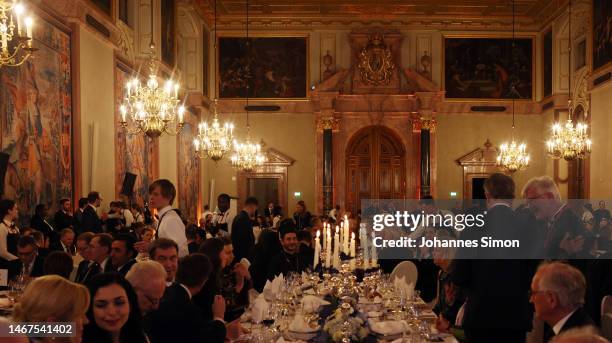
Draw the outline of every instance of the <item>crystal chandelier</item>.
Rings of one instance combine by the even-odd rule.
[[[146,84],[142,85],[136,77],[126,83],[126,96],[123,103],[120,107],[121,119],[119,124],[131,134],[143,133],[152,138],[158,137],[164,133],[175,135],[179,133],[183,126],[185,107],[181,105],[178,96],[179,84],[171,79],[161,82],[162,88],[158,80],[157,71],[158,64],[155,55],[155,45],[151,36],[150,46],[149,75]],[[153,6],[151,6],[151,18],[154,18],[153,11]],[[153,32],[153,20],[151,20],[151,32]],[[133,128],[129,128],[129,121],[133,124]]]
[[[198,133],[193,143],[198,157],[202,159],[209,157],[215,161],[219,161],[227,153],[231,150],[233,139],[233,124],[228,122],[221,125],[218,118],[218,100],[215,98],[213,106],[214,117],[212,122],[209,126],[208,122],[201,122],[198,127]],[[216,37],[217,33],[217,3],[215,0],[214,13],[214,23],[215,41],[214,45],[215,57],[215,65],[217,65],[217,41]]]
[[[240,170],[247,172],[251,172],[257,167],[262,166],[267,160],[266,156],[262,153],[261,149],[261,145],[257,143],[252,143],[250,139],[250,135],[247,134],[247,138],[245,143],[234,142],[234,151],[230,159],[233,167]]]
[[[583,159],[587,157],[591,151],[591,147],[592,143],[589,137],[587,124],[578,122],[575,126],[572,120],[573,105],[572,104],[571,88],[572,86],[571,79],[571,5],[571,0],[569,1],[569,22],[568,26],[569,38],[570,43],[568,53],[569,58],[568,65],[569,74],[568,89],[568,120],[564,123],[558,122],[553,125],[550,139],[546,142],[548,154],[555,159],[562,158],[567,161],[571,161],[577,159]]]
[[[501,144],[499,154],[497,157],[497,164],[499,168],[506,171],[506,172],[513,173],[517,171],[526,169],[528,167],[530,158],[526,151],[526,144],[522,143],[518,143],[514,140],[515,120],[515,96],[517,92],[513,83],[511,87],[512,95],[512,134],[511,142]],[[515,30],[515,13],[514,0],[512,4],[513,8],[513,42],[512,46],[514,50]]]
[[[215,99],[213,107],[214,115],[213,121],[210,125],[206,122],[201,122],[198,127],[198,133],[193,142],[198,157],[203,158],[209,157],[215,161],[222,159],[224,155],[230,151],[232,147],[233,135],[233,129],[234,127],[232,123],[226,123],[221,125],[218,118],[217,107],[217,99]]]
[[[24,5],[16,0],[0,0],[0,67],[4,66],[15,67],[24,63],[32,54],[36,49],[32,47],[32,34],[33,20],[30,16],[25,16],[25,9]]]
[[[253,171],[257,167],[262,166],[267,160],[266,156],[262,153],[260,144],[254,143],[251,142],[249,116],[249,101],[250,79],[250,60],[251,56],[250,52],[249,29],[249,0],[246,0],[246,36],[247,52],[246,81],[246,115],[247,137],[244,143],[240,143],[234,140],[234,150],[230,160],[231,163],[234,168],[247,172]]]

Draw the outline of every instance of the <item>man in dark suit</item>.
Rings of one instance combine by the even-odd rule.
[[[75,220],[72,214],[71,206],[71,202],[69,198],[64,198],[60,200],[60,209],[55,213],[54,220],[54,224],[56,229],[61,231],[66,228],[70,228],[74,227],[74,222]]]
[[[234,254],[237,261],[239,261],[243,258],[250,259],[251,251],[255,244],[255,239],[253,231],[253,223],[251,218],[254,216],[258,206],[258,200],[254,197],[248,197],[245,202],[244,209],[233,219],[231,237],[234,250]]]
[[[531,314],[528,302],[528,291],[531,278],[527,262],[522,260],[498,259],[510,255],[514,252],[501,248],[491,248],[479,247],[460,250],[451,270],[452,280],[466,291],[467,297],[464,314],[463,325],[467,342],[474,343],[518,343],[525,342],[527,332],[531,327]],[[462,239],[467,236],[480,242],[479,236],[489,236],[493,239],[511,239],[518,238],[517,226],[518,220],[511,206],[515,193],[515,184],[511,178],[502,174],[493,174],[486,180],[484,185],[488,208],[485,217],[484,228],[468,228],[462,232]]]
[[[282,250],[269,261],[267,270],[266,279],[271,280],[276,276],[282,273],[286,277],[290,272],[299,273],[307,269],[313,259],[309,260],[299,252],[299,245],[297,237],[297,233],[294,222],[290,220],[286,220],[281,223],[279,230],[279,237],[282,248]]]
[[[85,196],[84,198],[80,198],[78,202],[78,208],[75,210],[74,215],[74,219],[75,231],[79,234],[83,232],[81,228],[83,212],[88,203],[87,199]]]
[[[54,244],[50,244],[50,251],[61,251],[65,252],[71,256],[75,256],[75,248],[74,244],[75,234],[73,230],[69,228],[65,228],[60,231],[60,237],[59,241]]]
[[[536,219],[547,222],[544,235],[544,259],[564,259],[583,258],[587,256],[585,240],[589,235],[585,229],[580,219],[566,204],[562,203],[559,191],[553,179],[548,176],[544,176],[530,179],[525,186],[523,194]]]
[[[113,240],[112,236],[105,233],[97,234],[90,241],[88,249],[88,253],[90,260],[85,260],[80,263],[78,267],[76,280],[74,281],[85,284],[94,276],[103,272],[110,272],[114,270],[110,259],[110,251]]]
[[[19,238],[17,245],[17,253],[18,259],[9,262],[8,269],[9,279],[13,279],[19,275],[23,275],[29,277],[38,277],[43,275],[43,259],[38,254],[38,247],[35,240],[32,236],[23,236]]]
[[[58,235],[56,229],[47,221],[48,213],[48,207],[44,204],[38,204],[35,208],[35,212],[30,221],[30,226],[34,229],[41,232],[50,239],[50,242],[55,243],[58,239]]]
[[[82,232],[89,232],[100,233],[103,231],[102,226],[103,222],[97,214],[96,210],[100,205],[102,200],[98,192],[93,191],[89,193],[87,197],[88,205],[84,208],[82,216],[80,228]]]
[[[560,262],[552,262],[541,265],[533,278],[531,285],[531,294],[530,301],[534,306],[536,316],[545,322],[544,335],[544,342],[548,342],[551,338],[568,329],[585,326],[594,325],[594,323],[583,308],[586,289],[586,283],[585,278],[579,270],[571,265]]]
[[[120,274],[124,277],[130,269],[136,262],[135,258],[138,253],[134,247],[135,241],[136,243],[135,237],[129,234],[118,234],[115,238],[111,246],[111,260],[113,268]]]
[[[200,310],[191,300],[194,295],[201,291],[211,272],[212,266],[208,258],[200,253],[194,253],[183,258],[179,263],[175,283],[168,287],[160,303],[158,310],[151,313],[151,322],[149,336],[152,343],[199,342],[223,343],[226,335],[226,328],[223,319],[225,308],[225,303],[222,296],[216,295],[212,308],[214,320],[210,321],[205,320]]]

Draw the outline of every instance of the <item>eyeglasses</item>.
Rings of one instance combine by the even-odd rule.
[[[151,304],[155,306],[159,305],[160,302],[160,298],[153,298],[148,295],[142,290],[138,288],[135,288],[135,290],[141,293]]]

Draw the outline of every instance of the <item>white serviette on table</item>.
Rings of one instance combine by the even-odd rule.
[[[408,324],[404,321],[375,321],[369,320],[368,323],[370,328],[372,332],[385,336],[390,336],[400,334],[408,330]]]
[[[314,295],[306,295],[302,298],[301,302],[303,307],[304,312],[309,313],[313,313],[318,312],[320,306],[328,305],[331,303]]]
[[[395,277],[393,281],[395,290],[399,292],[403,290],[405,295],[407,299],[413,298],[415,285],[414,283],[407,283],[404,276],[401,277]]]
[[[253,303],[251,310],[251,318],[253,322],[258,323],[262,322],[265,318],[268,312],[269,306],[268,302],[265,299],[263,295],[259,295],[255,300]]]
[[[316,332],[321,328],[318,324],[315,328],[311,327],[304,317],[300,314],[296,314],[291,322],[288,327],[289,330],[293,332],[300,333],[312,333]]]
[[[282,336],[275,342],[278,343],[306,343],[306,341],[300,340],[287,340],[283,337]]]
[[[281,274],[275,277],[270,283],[269,279],[264,286],[263,292],[264,296],[267,300],[270,300],[275,299],[276,295],[280,293],[282,286],[284,283],[284,277],[282,273]]]

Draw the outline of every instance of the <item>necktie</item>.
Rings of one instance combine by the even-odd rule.
[[[24,268],[23,272],[24,276],[29,276],[30,274],[30,264],[24,264]]]

